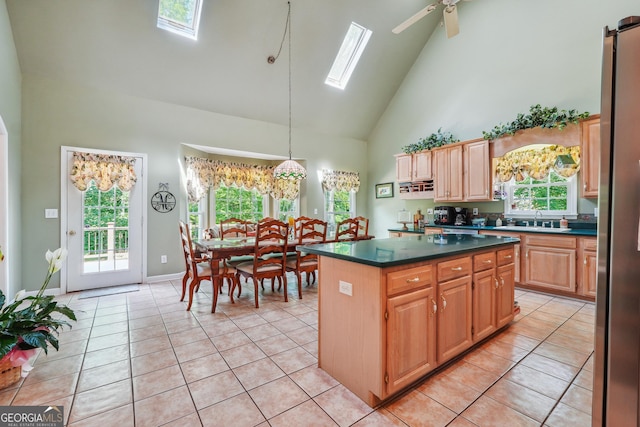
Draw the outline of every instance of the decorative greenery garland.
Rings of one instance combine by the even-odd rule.
[[[410,154],[424,150],[430,150],[434,148],[453,143],[459,142],[459,139],[454,138],[450,132],[442,132],[440,127],[437,132],[432,134],[425,138],[421,138],[418,142],[414,144],[410,144],[406,146],[402,147],[403,153]]]
[[[542,107],[538,104],[530,107],[530,113],[526,115],[521,113],[518,114],[516,119],[510,123],[497,125],[490,131],[483,131],[483,138],[487,140],[493,140],[508,135],[514,135],[517,131],[535,127],[564,129],[568,124],[572,123],[576,124],[582,119],[589,118],[589,112],[579,113],[575,109],[569,110],[560,110],[556,107]]]

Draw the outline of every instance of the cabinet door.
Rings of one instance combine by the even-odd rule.
[[[414,181],[431,180],[433,176],[432,171],[432,155],[431,151],[426,151],[413,154],[412,164],[413,178]]]
[[[434,173],[434,201],[448,200],[449,188],[449,160],[448,151],[445,149],[442,149],[433,151]]]
[[[600,154],[600,117],[588,120],[582,122],[581,157],[581,167],[580,174],[582,187],[581,194],[582,198],[598,197],[599,170]]]
[[[575,292],[576,286],[576,251],[573,249],[566,249],[532,246],[527,245],[525,257],[525,274],[526,284],[544,287],[567,292]]]
[[[389,395],[408,385],[435,368],[436,364],[436,322],[436,316],[435,312],[437,308],[433,287],[431,287],[387,299],[388,318],[387,323],[387,391]]]
[[[492,194],[490,194],[490,171],[489,146],[487,140],[464,145],[464,196],[466,201],[481,201],[492,200]]]
[[[463,164],[463,149],[461,145],[447,149],[449,156],[449,185],[448,192],[449,190],[448,199],[450,201],[463,201],[463,173],[464,169]]]
[[[473,274],[472,299],[473,297],[473,341],[477,342],[492,334],[496,329],[495,305],[496,301],[496,290],[498,286],[495,267],[478,273]]]
[[[396,180],[399,182],[412,182],[412,156],[408,154],[404,155],[396,155]]]
[[[582,291],[583,295],[593,297],[595,298],[596,294],[597,261],[597,253],[594,251],[583,251],[582,274]]]
[[[467,276],[438,284],[438,317],[437,334],[438,363],[442,363],[461,353],[472,345],[472,336],[471,332],[472,322],[472,297],[471,276]]]
[[[496,277],[498,286],[496,289],[496,326],[498,329],[504,326],[514,319],[513,313],[515,284],[515,271],[514,264],[507,264],[497,268],[497,272]]]

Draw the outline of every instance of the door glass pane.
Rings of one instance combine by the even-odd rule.
[[[100,191],[93,181],[83,195],[83,273],[125,270],[129,268],[128,238],[129,232],[129,192],[124,192],[115,186],[109,191]]]

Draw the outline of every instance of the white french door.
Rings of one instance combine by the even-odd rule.
[[[62,232],[68,252],[63,281],[66,277],[66,291],[71,292],[127,284],[142,283],[144,271],[143,256],[143,227],[145,191],[143,178],[145,159],[145,155],[63,147],[63,172],[63,200],[66,210]],[[114,186],[109,191],[100,191],[92,181],[84,192],[74,186],[69,177],[73,164],[73,151],[79,151],[102,154],[126,155],[136,159],[134,168],[138,181],[128,193]]]

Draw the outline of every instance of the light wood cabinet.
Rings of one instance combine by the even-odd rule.
[[[411,154],[402,154],[396,155],[396,180],[399,182],[408,182],[430,180],[433,178],[432,173],[432,154],[430,150]]]
[[[388,318],[387,323],[387,369],[388,393],[391,394],[399,391],[435,368],[436,364],[436,307],[434,289],[430,287],[387,299]]]
[[[525,284],[568,293],[576,293],[576,237],[570,237],[548,236],[542,235],[525,235]]]
[[[514,280],[514,263],[503,265],[499,265],[496,270],[496,328],[499,329],[506,325],[513,320],[514,316],[513,312],[514,306],[515,283]]]
[[[493,194],[491,193],[490,172],[489,141],[485,140],[464,144],[464,197],[465,201],[488,201],[493,200]]]
[[[473,331],[472,338],[475,343],[487,337],[497,330],[495,317],[496,303],[496,286],[495,267],[490,269],[473,274],[472,298],[473,298]]]
[[[472,265],[470,256],[438,263],[438,282],[437,353],[437,360],[440,364],[461,353],[472,345],[472,280],[471,275]]]
[[[408,182],[412,181],[412,156],[409,154],[403,154],[399,155],[396,155],[396,180],[399,182]]]
[[[581,238],[579,243],[580,249],[579,265],[578,284],[578,291],[580,295],[595,298],[596,294],[597,261],[597,243],[596,238]]]
[[[450,147],[433,150],[434,174],[434,201],[463,201],[463,150],[462,145],[455,145]]]
[[[598,197],[600,150],[600,116],[595,116],[580,123],[582,132],[581,141],[581,167],[580,171],[581,187],[581,197],[585,198]]]

